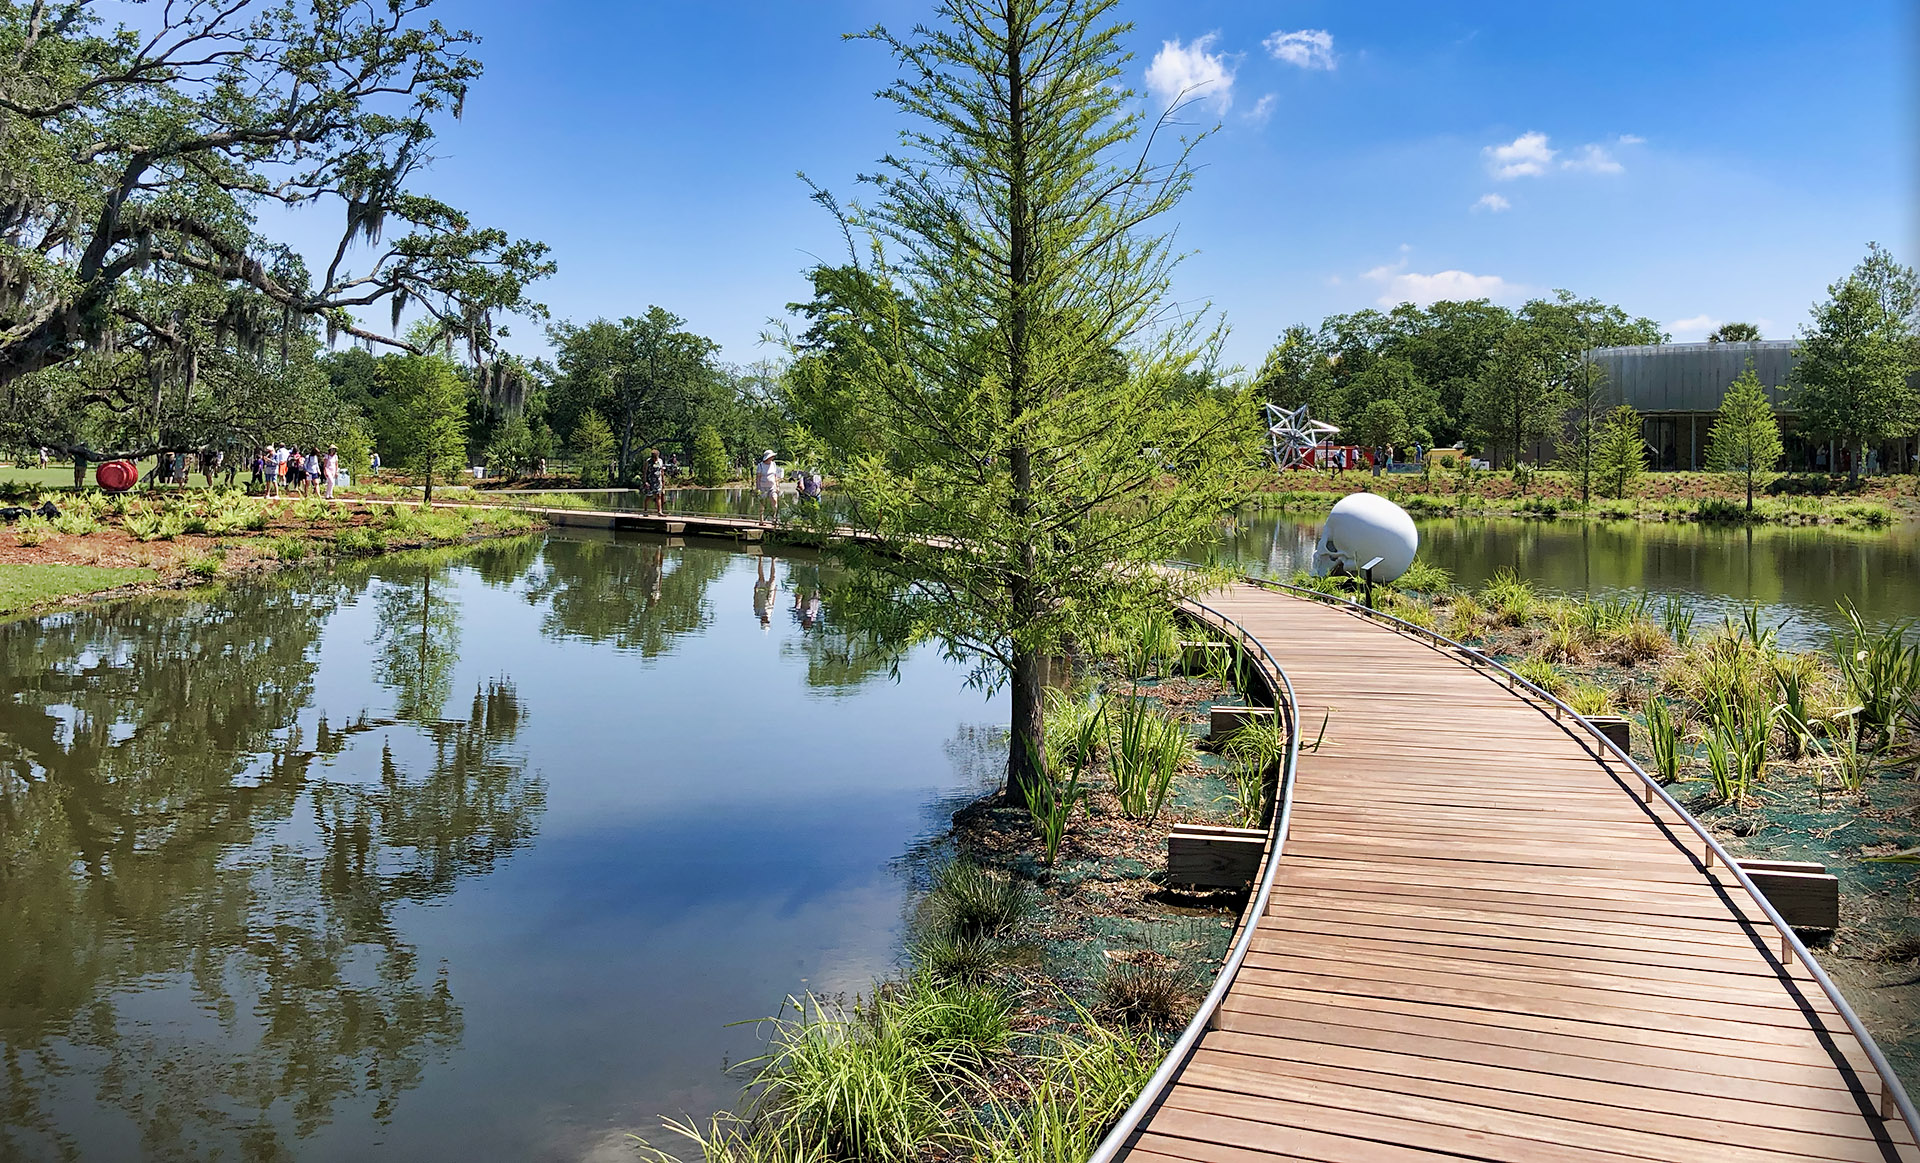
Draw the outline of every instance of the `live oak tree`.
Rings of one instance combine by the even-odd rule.
[[[1752,514],[1756,481],[1773,471],[1785,452],[1773,407],[1760,383],[1752,361],[1748,359],[1744,372],[1728,387],[1709,437],[1707,468],[1711,471],[1738,474],[1744,479],[1747,513]]]
[[[1411,438],[1412,429],[1405,411],[1399,403],[1390,398],[1376,400],[1367,407],[1351,427],[1353,437],[1360,443],[1376,450],[1372,475],[1381,476],[1382,462],[1380,453],[1407,443]]]
[[[412,188],[431,155],[435,121],[459,113],[481,65],[469,54],[474,38],[424,16],[426,0],[370,4],[235,0],[157,5],[136,29],[107,25],[93,3],[0,0],[0,440],[97,458],[203,446],[256,433],[223,424],[222,408],[272,412],[249,392],[251,367],[223,378],[220,363],[286,359],[308,331],[353,335],[371,344],[420,350],[363,324],[356,312],[385,304],[396,320],[410,307],[478,354],[491,346],[501,313],[538,312],[527,286],[551,271],[544,246],[474,225],[461,211]],[[333,205],[341,215],[341,233],[318,269],[259,230],[258,206]]]
[[[643,315],[614,321],[599,319],[583,325],[559,324],[551,329],[562,379],[555,389],[565,408],[598,411],[611,427],[616,441],[617,475],[625,480],[634,453],[648,442],[682,442],[690,440],[695,423],[722,392],[712,358],[718,347],[712,340],[685,329],[684,319],[653,305]]]
[[[1857,478],[1868,444],[1915,431],[1920,425],[1920,400],[1911,379],[1920,369],[1920,282],[1912,268],[1900,266],[1885,249],[1871,243],[1867,257],[1843,280],[1830,286],[1828,299],[1815,307],[1812,323],[1805,327],[1793,373],[1793,402],[1808,432],[1834,439],[1852,451],[1850,475]]]
[[[898,37],[879,27],[864,35],[890,48],[903,72],[881,95],[910,119],[898,153],[885,158],[872,204],[840,212],[850,240],[864,241],[867,278],[834,288],[849,325],[839,329],[847,396],[876,419],[859,434],[881,446],[836,448],[827,437],[845,429],[799,408],[795,419],[835,455],[852,522],[885,538],[889,553],[864,555],[851,588],[975,663],[978,683],[1008,686],[1011,725],[1007,796],[1022,803],[1046,776],[1041,728],[1045,659],[1088,637],[1119,609],[1168,598],[1196,582],[1159,565],[1204,533],[1234,495],[1259,426],[1244,395],[1197,386],[1193,371],[1208,368],[1217,340],[1200,313],[1168,301],[1173,252],[1156,224],[1190,187],[1189,141],[1158,158],[1155,135],[1119,84],[1123,27],[1106,23],[1112,0],[944,0],[940,27]]]

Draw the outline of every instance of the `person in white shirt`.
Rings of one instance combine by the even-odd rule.
[[[269,480],[269,491],[271,495],[279,496],[287,474],[287,467],[290,457],[290,451],[287,447],[275,444],[272,456],[272,474]]]
[[[321,466],[321,471],[324,484],[325,498],[332,501],[338,473],[338,460],[337,445],[330,445]]]
[[[756,468],[754,486],[765,518],[770,521],[776,519],[777,513],[780,473],[774,451],[770,449],[765,451]]]

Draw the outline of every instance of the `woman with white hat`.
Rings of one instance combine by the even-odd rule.
[[[780,473],[774,450],[768,449],[763,454],[755,469],[755,487],[765,518],[770,521],[776,519]]]

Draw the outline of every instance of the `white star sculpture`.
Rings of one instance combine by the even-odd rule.
[[[1264,405],[1270,441],[1270,452],[1277,468],[1284,469],[1295,467],[1304,461],[1312,449],[1340,431],[1338,427],[1325,422],[1311,419],[1307,404],[1291,410],[1269,403]]]

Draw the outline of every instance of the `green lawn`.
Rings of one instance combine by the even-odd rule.
[[[154,569],[134,567],[102,567],[54,564],[0,564],[0,615],[65,596],[95,592],[130,584],[152,580],[157,575]]]
[[[23,483],[43,487],[70,487],[72,483],[72,469],[70,465],[50,465],[46,468],[31,467],[23,468],[0,464],[0,484]],[[89,473],[88,482],[92,479]]]

